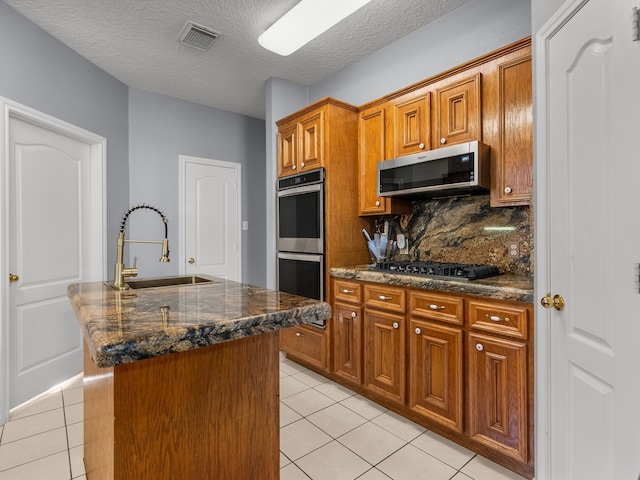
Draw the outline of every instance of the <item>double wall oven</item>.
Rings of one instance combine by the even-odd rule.
[[[325,210],[325,194],[324,169],[319,169],[279,179],[277,197],[277,280],[278,290],[324,301],[325,289],[324,281],[325,275]]]

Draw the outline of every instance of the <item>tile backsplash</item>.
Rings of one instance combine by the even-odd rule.
[[[532,226],[529,206],[491,208],[489,194],[477,196],[414,202],[411,215],[382,217],[378,219],[379,229],[383,226],[385,219],[391,223],[393,239],[401,232],[409,240],[409,248],[407,254],[395,253],[393,260],[412,260],[488,264],[498,266],[502,272],[529,275],[533,274],[532,255]],[[519,250],[517,259],[509,256],[510,244],[516,244]]]

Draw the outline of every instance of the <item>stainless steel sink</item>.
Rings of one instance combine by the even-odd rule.
[[[152,288],[176,286],[184,286],[209,283],[220,283],[217,281],[202,277],[193,275],[194,276],[184,276],[164,277],[148,279],[132,280],[125,282],[129,285],[130,289],[139,289]],[[113,288],[113,283],[108,283],[109,286]]]

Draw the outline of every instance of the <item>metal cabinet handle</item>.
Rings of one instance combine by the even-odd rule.
[[[394,329],[398,329],[399,328],[399,324],[396,322],[394,322],[392,326],[393,326]]]
[[[188,260],[189,265],[190,264],[194,264],[195,263],[195,259],[192,257],[191,256]]]
[[[383,301],[392,300],[393,297],[389,297],[382,295],[380,295],[379,298],[379,300]]]
[[[507,194],[511,194],[512,192],[512,188],[508,186],[504,188],[504,193]]]
[[[415,328],[415,333],[419,335],[421,334],[421,329],[419,328]]]
[[[506,317],[502,318],[498,316],[494,315],[485,314],[485,317],[488,318],[493,321],[498,322],[504,320],[505,322],[509,322],[510,321],[509,317]]]
[[[296,336],[299,337],[303,337],[304,335],[300,332],[296,332]]]
[[[354,318],[358,315],[354,312],[352,312],[351,315],[352,318]]]
[[[345,294],[350,294],[355,292],[352,290],[344,289],[341,291]]]
[[[430,309],[435,310],[445,309],[447,307],[443,306],[439,306],[435,304],[430,304],[429,307]]]
[[[296,169],[296,165],[292,165],[291,169],[292,168],[294,171]]]
[[[380,206],[380,201],[376,201],[375,204],[375,206]]]
[[[19,276],[14,274],[9,273],[9,282],[12,283],[17,282],[19,280]]]
[[[440,142],[441,144],[445,144],[446,142],[446,138],[442,137],[440,140]]]
[[[424,149],[425,148],[425,144],[424,143],[420,143],[419,146],[420,149]]]
[[[483,345],[479,343],[477,344],[476,345],[476,350],[481,351],[485,350],[484,349]]]

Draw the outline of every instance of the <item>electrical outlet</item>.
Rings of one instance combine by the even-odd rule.
[[[508,253],[508,257],[513,258],[519,258],[520,256],[520,252],[519,243],[517,242],[507,242],[506,246],[507,248]]]

